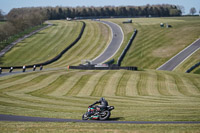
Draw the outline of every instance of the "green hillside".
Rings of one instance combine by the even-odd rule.
[[[156,69],[187,46],[193,42],[200,37],[200,17],[183,17],[175,18],[132,18],[133,22],[132,24],[121,24],[125,19],[110,19],[110,21],[117,23],[121,26],[125,34],[125,39],[122,48],[124,48],[133,32],[136,28],[138,31],[138,33],[122,63],[123,66],[137,66],[141,68],[150,69]],[[167,23],[173,27],[171,28],[161,28],[159,23]],[[116,61],[123,49],[120,49],[119,53],[115,57]]]
[[[82,22],[70,22],[64,21],[58,20],[60,21],[49,21],[54,24],[54,25],[44,30],[43,30],[36,34],[24,40],[19,43],[10,51],[3,56],[5,57],[0,58],[1,66],[5,66],[28,65],[43,62],[48,60],[51,59],[57,55],[65,48],[76,39],[80,32],[82,26]]]
[[[26,39],[19,43],[9,52],[5,56],[0,59],[1,66],[25,65],[38,63],[46,61],[53,58],[57,55],[72,42],[76,39],[80,32],[82,25],[82,23],[78,21],[71,21],[73,22],[66,21],[62,21],[49,21],[55,25],[44,30],[31,37]],[[93,59],[99,55],[107,46],[111,38],[110,29],[105,25],[101,23],[98,23],[94,21],[89,21],[85,20],[86,26],[82,37],[77,44],[64,55],[60,60],[55,63],[49,65],[48,67],[58,67],[70,65],[76,65],[80,64],[82,59]]]
[[[36,116],[58,118],[67,118],[80,119],[82,114],[86,111],[88,105],[99,99],[102,96],[106,97],[110,104],[115,106],[116,108],[113,112],[112,118],[118,117],[122,117],[122,120],[145,121],[200,121],[200,108],[199,104],[200,100],[200,76],[198,75],[173,73],[169,72],[151,71],[127,71],[123,70],[117,71],[92,71],[70,70],[63,69],[59,70],[36,72],[3,77],[0,78],[0,114],[9,114],[31,116]]]
[[[109,104],[115,106],[115,110],[112,111],[111,119],[123,121],[125,120],[132,121],[200,121],[200,82],[199,84],[200,75],[178,73],[155,71],[89,71],[74,70],[60,69],[61,70],[45,71],[20,74],[12,76],[0,77],[0,114],[7,114],[27,116],[33,116],[55,118],[64,118],[81,119],[81,115],[87,110],[88,105],[89,105],[103,96],[109,101]],[[0,122],[0,127],[1,131],[10,132],[22,130],[28,132],[34,132],[38,131],[43,132],[67,132],[65,131],[74,132],[128,132],[134,131],[143,132],[161,132],[165,131],[178,132],[182,131],[195,132],[199,132],[199,124],[168,124],[152,124],[141,125],[129,124],[98,124],[76,123],[35,123],[13,122]]]
[[[140,68],[149,69],[155,69],[157,68],[184,48],[190,44],[198,38],[199,38],[200,28],[200,17],[180,17],[178,18],[132,18],[133,22],[132,24],[121,24],[126,19],[106,19],[107,21],[111,21],[117,23],[122,27],[124,34],[124,42],[121,48],[114,58],[117,60],[123,49],[126,45],[135,28],[139,31],[132,45],[124,59],[121,66],[136,66]],[[50,21],[55,24],[55,25],[25,40],[20,43],[9,52],[2,58],[0,58],[1,66],[20,65],[32,64],[45,61],[54,57],[63,49],[67,46],[77,37],[82,25],[81,22],[77,22],[57,21]],[[52,64],[47,67],[59,67],[69,65],[77,65],[81,63],[81,60],[88,59],[92,60],[97,56],[105,49],[109,42],[111,38],[110,30],[106,25],[93,21],[88,20],[84,20],[86,23],[86,28],[82,38],[75,46],[71,49],[57,62]],[[161,22],[170,24],[173,28],[161,28],[160,25]]]
[[[39,132],[55,133],[53,132],[60,133],[72,132],[75,133],[86,133],[84,132],[91,133],[103,133],[101,132],[110,133],[161,133],[165,132],[176,133],[188,133],[186,132],[193,133],[198,133],[199,131],[199,124],[148,124],[123,124],[95,123],[73,123],[43,122],[0,122],[0,128],[2,132],[17,132],[15,131],[22,132],[31,133],[35,132]]]
[[[90,59],[91,60],[95,58],[102,53],[109,43],[111,39],[111,32],[109,28],[104,24],[94,21],[88,20],[84,20],[84,21],[86,24],[85,30],[82,37],[74,47],[73,47],[65,54],[63,56],[60,60],[54,63],[47,66],[48,67],[61,67],[69,65],[77,65],[81,64],[81,61],[86,59]]]
[[[124,66],[137,66],[145,69],[141,71],[113,70],[96,71],[98,70],[67,70],[66,65],[79,65],[83,59],[92,59],[99,55],[107,46],[111,38],[111,30],[105,25],[94,21],[84,20],[86,27],[83,35],[79,42],[72,48],[59,60],[45,67],[43,71],[31,72],[8,76],[0,77],[0,114],[6,114],[55,118],[60,118],[81,119],[82,114],[86,112],[88,106],[103,96],[108,100],[109,104],[115,106],[111,116],[111,120],[130,121],[200,121],[200,75],[183,73],[186,67],[188,67],[198,60],[198,55],[199,51],[186,60],[185,64],[179,66],[174,72],[160,71],[153,70],[172,57],[199,37],[200,25],[200,18],[183,17],[179,18],[134,18],[132,24],[121,24],[126,19],[106,19],[106,20],[118,23],[122,28],[125,34],[124,42],[120,50],[114,58],[117,59],[126,45],[134,29],[138,29],[138,34],[135,39],[122,64]],[[37,62],[45,61],[53,57],[77,37],[82,25],[80,22],[68,22],[67,21],[50,21],[55,25],[25,40],[14,48],[1,59],[4,66],[9,65],[18,65],[31,64]],[[169,130],[173,132],[199,132],[199,124],[181,125],[177,124],[173,125],[168,124],[156,125],[149,124],[147,125],[122,124],[105,124],[71,123],[41,123],[5,122],[0,122],[0,130],[5,131],[12,132],[17,130],[31,132],[35,132],[39,130],[45,132],[49,131],[54,132],[100,132],[103,130],[105,132],[161,132]],[[171,28],[160,28],[160,22],[168,23],[174,27]],[[190,61],[190,65],[186,66]]]

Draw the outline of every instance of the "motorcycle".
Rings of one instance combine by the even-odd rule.
[[[98,106],[89,106],[87,111],[86,113],[82,115],[82,120],[101,120],[101,121],[109,119],[109,118],[111,114],[111,110],[115,109],[114,108],[114,106],[107,106],[106,108],[99,111],[97,111],[96,107]]]

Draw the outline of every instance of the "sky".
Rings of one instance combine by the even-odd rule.
[[[189,10],[193,7],[195,7],[197,11],[198,14],[200,10],[200,0],[0,0],[0,9],[7,14],[12,8],[30,7],[34,7],[43,6],[41,7],[50,6],[54,7],[57,6],[63,6],[63,7],[67,6],[71,7],[82,6],[104,6],[108,5],[113,6],[125,6],[129,5],[136,6],[140,6],[150,4],[150,5],[159,4],[167,4],[180,5],[184,7],[185,9],[185,13],[183,14],[189,14]]]

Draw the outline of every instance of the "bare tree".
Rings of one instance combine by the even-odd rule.
[[[5,23],[0,25],[0,49],[1,49],[7,45],[9,41],[8,40],[14,35],[18,35],[18,33],[22,32],[29,28],[42,24],[47,18],[48,20],[47,16],[46,9],[37,7],[38,8],[34,8],[34,7],[32,8],[15,8],[10,11],[6,16],[7,20]],[[3,14],[2,10],[0,10],[0,21]]]
[[[190,10],[190,14],[193,15],[196,13],[196,10],[193,6]]]
[[[3,20],[4,19],[4,15],[2,14],[4,14],[2,10],[0,8],[0,20]]]
[[[184,14],[185,13],[185,9],[184,6],[178,5],[177,6],[177,10],[178,8],[181,12],[181,14]]]

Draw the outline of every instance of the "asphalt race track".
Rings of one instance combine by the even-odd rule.
[[[31,70],[27,70],[24,72],[21,71],[23,70],[19,71],[21,70],[10,72],[12,73],[6,72],[2,72],[0,75],[0,77],[11,75],[19,74],[22,73],[33,72],[33,70],[29,69]],[[38,67],[35,71],[36,72],[41,71],[45,71],[54,70],[67,69],[65,67],[62,67],[58,68],[49,68],[41,70],[40,71]]]
[[[164,64],[158,68],[156,69],[159,70],[163,70],[172,71],[180,64],[189,57],[195,52],[199,49],[200,49],[200,39],[197,40],[190,45],[180,52],[175,56],[168,61]]]
[[[94,120],[84,120],[70,119],[66,119],[50,118],[35,117],[23,116],[7,115],[0,114],[0,121],[13,121],[30,122],[74,122],[91,123],[110,123],[127,124],[200,124],[200,121],[116,121],[115,119],[115,121],[111,119],[111,120],[104,121]]]
[[[106,49],[105,48],[104,52],[99,55],[99,56],[92,60],[92,64],[99,64],[104,62],[113,56],[119,49],[123,41],[124,37],[123,31],[122,31],[121,27],[114,23],[106,21],[99,21],[107,25],[111,28],[112,32],[112,39],[110,43]]]

